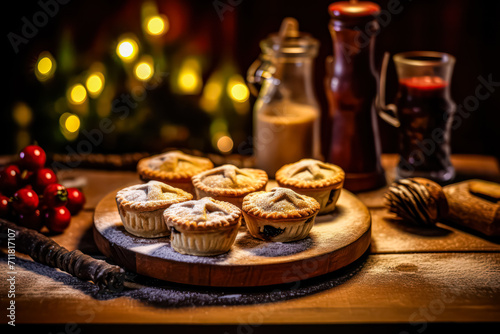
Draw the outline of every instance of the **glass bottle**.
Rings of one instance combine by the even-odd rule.
[[[332,121],[329,153],[326,159],[344,169],[346,175],[344,187],[352,191],[361,191],[376,188],[386,184],[385,174],[380,162],[381,149],[376,112],[374,104],[377,91],[378,75],[375,69],[373,56],[375,44],[375,37],[380,29],[375,17],[380,11],[380,7],[376,4],[368,1],[358,2],[341,1],[332,3],[329,7],[330,19],[329,28],[333,41],[333,56],[328,57],[326,65],[327,73],[325,80],[325,87],[329,105],[329,115]]]
[[[272,177],[279,168],[285,164],[292,163],[304,158],[311,158],[320,159],[320,111],[318,102],[314,92],[313,81],[313,71],[314,59],[318,53],[319,42],[308,34],[299,31],[297,21],[292,18],[285,18],[278,33],[271,34],[259,44],[262,52],[259,58],[251,66],[248,71],[247,80],[251,89],[254,94],[259,93],[254,106],[254,119],[253,142],[255,161],[256,167],[264,170]],[[261,87],[258,91],[256,84]]]

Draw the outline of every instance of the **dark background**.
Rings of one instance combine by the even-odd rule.
[[[19,54],[15,54],[7,38],[8,32],[19,32],[23,23],[20,19],[24,16],[29,18],[40,8],[36,1],[9,2],[4,11],[4,53],[7,59],[3,64],[7,73],[0,122],[1,141],[0,154],[10,154],[16,151],[16,126],[11,117],[13,103],[20,100],[26,101],[34,109],[35,119],[30,129],[35,139],[50,152],[61,151],[61,146],[44,139],[44,131],[48,131],[43,120],[47,119],[38,106],[44,100],[37,88],[32,69],[40,51],[55,49],[64,31],[71,31],[74,44],[78,54],[92,56],[108,53],[111,48],[103,36],[110,32],[119,32],[134,28],[139,16],[140,1],[119,1],[73,0],[59,8],[58,12],[27,45],[21,45]],[[452,99],[459,105],[468,95],[474,95],[479,76],[487,77],[492,73],[494,81],[500,81],[500,22],[500,1],[448,0],[401,0],[403,12],[392,16],[389,24],[383,28],[376,40],[376,63],[380,64],[384,51],[395,53],[414,50],[430,50],[450,53],[457,58],[451,86]],[[160,10],[170,10],[164,13],[173,21],[182,18],[185,23],[176,43],[196,41],[198,49],[210,55],[211,64],[215,64],[229,51],[244,77],[248,67],[259,54],[259,41],[278,29],[282,19],[288,16],[295,17],[299,22],[301,30],[310,33],[320,41],[321,45],[315,68],[315,80],[317,96],[326,113],[326,102],[323,86],[325,57],[332,53],[332,41],[327,27],[329,19],[327,8],[331,1],[261,0],[219,0],[228,6],[220,18],[213,1],[162,0],[157,2]],[[500,88],[489,99],[482,101],[479,107],[452,135],[452,152],[457,153],[489,154],[500,157]],[[383,152],[393,152],[397,151],[396,130],[380,121]],[[397,85],[393,61],[389,64],[387,100],[391,101],[394,97]],[[107,151],[150,150],[139,145],[130,148],[117,145],[102,148]],[[192,117],[188,121],[202,128],[206,122],[203,118]],[[246,132],[251,133],[251,118],[249,115],[243,127]],[[388,1],[376,1],[384,10]],[[177,144],[189,148],[188,142]]]

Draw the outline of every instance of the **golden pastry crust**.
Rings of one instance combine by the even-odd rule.
[[[172,151],[170,152],[164,153],[141,159],[137,165],[137,171],[142,179],[146,181],[151,180],[156,180],[164,182],[172,181],[177,182],[191,182],[191,177],[203,171],[213,168],[215,166],[208,158],[198,157],[182,153],[181,151]]]
[[[326,188],[337,189],[342,187],[344,182],[345,174],[343,170],[339,166],[312,159],[303,159],[299,161],[291,164],[284,165],[276,173],[275,178],[279,185],[285,187],[293,187],[299,189],[313,189]]]
[[[120,209],[124,209],[128,211],[142,212],[153,211],[166,208],[173,204],[190,200],[194,197],[191,194],[158,181],[149,181],[148,183],[131,186],[118,191],[116,197],[116,201]]]
[[[172,205],[163,212],[164,219],[167,225],[181,231],[206,231],[231,228],[235,225],[241,225],[242,213],[240,209],[234,205],[223,201],[218,201],[210,197],[206,197],[199,200],[193,200]]]
[[[317,214],[320,208],[320,204],[312,197],[301,195],[290,189],[286,188],[277,187],[268,192],[263,191],[252,193],[244,197],[242,209],[245,213],[258,217],[268,219],[285,219],[303,218]]]
[[[264,189],[266,187],[268,180],[268,176],[266,172],[258,169],[244,168],[240,169],[233,165],[228,164],[199,173],[192,178],[193,185],[198,189],[213,197],[236,197],[241,196]]]

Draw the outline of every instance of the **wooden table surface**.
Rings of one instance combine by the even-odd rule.
[[[382,202],[383,189],[357,194],[368,207],[372,215],[372,241],[370,250],[358,261],[346,268],[328,275],[292,284],[261,288],[233,289],[192,287],[141,277],[135,277],[142,287],[136,290],[125,290],[114,295],[98,294],[94,284],[76,279],[58,270],[39,265],[20,253],[16,258],[16,324],[60,324],[77,323],[79,327],[88,324],[206,324],[233,325],[219,332],[252,333],[268,324],[321,324],[354,326],[372,324],[371,331],[379,325],[398,325],[390,330],[403,329],[407,332],[422,333],[431,324],[452,323],[456,325],[485,324],[490,325],[500,320],[500,244],[498,240],[484,238],[478,234],[441,224],[431,230],[414,227],[391,219]],[[77,248],[96,257],[101,257],[92,240],[93,210],[103,196],[114,189],[137,183],[139,177],[133,172],[85,170],[72,170],[59,174],[61,178],[80,177],[86,182],[84,189],[87,199],[84,211],[74,217],[67,231],[52,238],[57,242],[70,250]],[[452,157],[458,173],[457,181],[472,178],[500,181],[500,170],[496,160],[490,157],[465,155]],[[389,181],[393,179],[397,156],[384,154],[383,162]],[[0,300],[3,311],[10,300],[7,296],[8,282],[4,278],[0,282]],[[3,278],[8,271],[6,249],[2,250],[0,266]]]

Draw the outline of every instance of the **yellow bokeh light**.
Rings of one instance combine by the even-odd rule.
[[[33,117],[33,113],[31,109],[26,103],[22,102],[17,102],[13,109],[13,118],[15,121],[20,127],[24,127],[28,126],[31,122]]]
[[[79,130],[80,126],[80,121],[79,117],[73,114],[67,117],[64,123],[64,125],[67,131],[73,133]]]
[[[40,54],[37,61],[35,68],[35,75],[39,81],[45,81],[53,77],[56,68],[56,64],[55,60],[49,52],[45,51]]]
[[[233,85],[231,89],[231,95],[233,99],[242,102],[246,101],[249,97],[249,91],[245,84],[238,83],[238,84]]]
[[[139,62],[135,67],[134,71],[135,75],[139,80],[146,81],[148,80],[153,76],[154,72],[153,68],[149,63],[145,62]]]
[[[188,59],[183,62],[180,70],[178,78],[178,84],[180,92],[186,94],[196,94],[200,91],[202,83],[201,73],[200,66],[198,61],[194,59]]]
[[[116,50],[117,54],[123,61],[128,62],[133,61],[136,57],[138,53],[138,45],[136,41],[134,39],[130,38],[125,38],[121,39],[117,46]]]
[[[129,41],[124,41],[119,44],[118,51],[119,55],[124,58],[130,58],[134,52],[134,48],[133,44]]]
[[[51,59],[47,57],[42,57],[38,62],[37,67],[39,72],[44,75],[50,72],[52,68],[52,61]]]
[[[195,88],[197,84],[197,80],[195,72],[187,71],[181,75],[179,81],[179,83],[182,89],[187,92],[191,91]]]
[[[70,103],[75,104],[81,104],[86,101],[87,96],[87,92],[85,88],[82,84],[75,84],[70,88],[69,93],[69,99]]]
[[[223,136],[221,136],[217,141],[217,147],[221,153],[228,153],[232,150],[234,145],[233,141],[229,136],[225,135]]]
[[[167,31],[169,27],[169,23],[168,19],[164,16],[156,15],[158,16],[153,16],[147,19],[146,30],[147,33],[151,35],[156,35],[154,36],[162,35]]]
[[[208,112],[212,112],[216,110],[219,103],[219,100],[222,93],[223,87],[221,80],[211,78],[207,83],[204,88],[202,97],[200,100],[200,105],[204,110]]]
[[[218,100],[222,92],[222,86],[220,82],[216,81],[208,82],[204,89],[204,93],[203,93],[206,98],[213,100]]]
[[[79,131],[81,124],[79,117],[77,115],[67,112],[61,115],[59,119],[59,123],[61,132],[67,140],[72,141],[78,138]]]
[[[249,96],[249,90],[248,88],[245,84],[243,80],[240,75],[236,75],[231,78],[230,79],[228,83],[227,90],[228,95],[235,101],[238,102],[244,102],[248,100]]]
[[[86,87],[89,93],[92,97],[96,97],[102,92],[104,85],[104,76],[101,72],[96,72],[89,75],[86,81]]]

